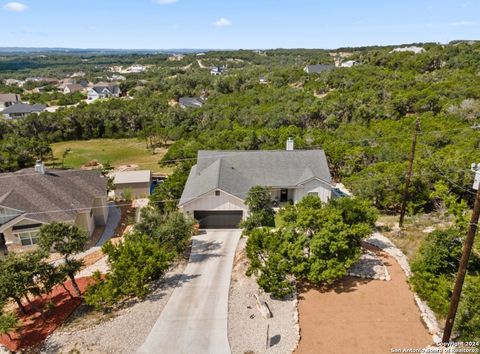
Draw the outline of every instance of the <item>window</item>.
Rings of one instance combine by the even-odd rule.
[[[39,232],[37,231],[26,231],[24,232],[20,232],[16,234],[15,235],[19,238],[22,245],[23,246],[29,246],[37,244],[39,238],[38,236]]]
[[[317,198],[319,194],[317,193],[319,192],[308,192],[308,195],[311,196],[317,196]]]
[[[218,190],[215,191],[215,196],[220,196],[220,191]]]

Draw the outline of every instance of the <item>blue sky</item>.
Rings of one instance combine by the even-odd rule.
[[[346,46],[397,44],[416,42],[446,42],[456,39],[480,39],[480,0],[333,0],[101,0],[26,0],[10,1],[0,0],[0,46],[94,48],[155,49],[182,48],[223,48],[227,49],[246,48],[334,48]]]

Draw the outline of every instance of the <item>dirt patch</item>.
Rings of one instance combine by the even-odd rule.
[[[29,305],[26,306],[27,310],[27,315],[17,314],[22,322],[22,327],[18,333],[10,333],[10,337],[6,335],[0,335],[0,343],[6,346],[9,350],[14,351],[31,347],[39,344],[69,317],[72,313],[81,303],[82,299],[78,297],[71,297],[61,285],[55,287],[51,293],[42,297],[36,298],[33,302],[36,307],[41,308],[45,308],[49,303],[55,306],[46,312],[46,320],[42,320],[39,313],[34,311]],[[92,278],[78,278],[76,280],[82,292],[87,288],[88,284],[92,283]],[[71,293],[74,294],[74,290],[70,280],[64,284]]]
[[[391,281],[385,281],[355,278],[348,276],[328,288],[314,288],[306,286],[302,288],[299,298],[299,314],[301,333],[301,340],[295,353],[299,354],[308,353],[390,353],[391,348],[424,348],[432,343],[432,338],[421,319],[419,310],[415,303],[414,296],[407,283],[405,274],[394,258],[372,246],[371,250],[384,262],[391,277]]]

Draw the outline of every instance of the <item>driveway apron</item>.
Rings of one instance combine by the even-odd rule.
[[[234,255],[242,230],[208,230],[207,232],[194,237],[189,263],[177,287],[172,294],[162,313],[138,353],[164,353],[168,354],[193,353],[230,354],[227,332],[228,310],[228,300],[231,274]]]

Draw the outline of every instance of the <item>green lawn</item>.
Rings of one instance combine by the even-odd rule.
[[[133,138],[134,139],[97,139],[82,141],[69,141],[52,144],[53,155],[56,163],[61,163],[62,154],[68,147],[71,151],[65,159],[65,167],[78,168],[90,161],[95,160],[103,164],[108,162],[114,167],[118,167],[122,165],[135,164],[139,166],[139,169],[148,169],[157,172],[170,173],[172,168],[166,167],[161,167],[158,163],[167,151],[167,148],[163,149],[156,149],[155,153],[147,149],[144,141]]]

